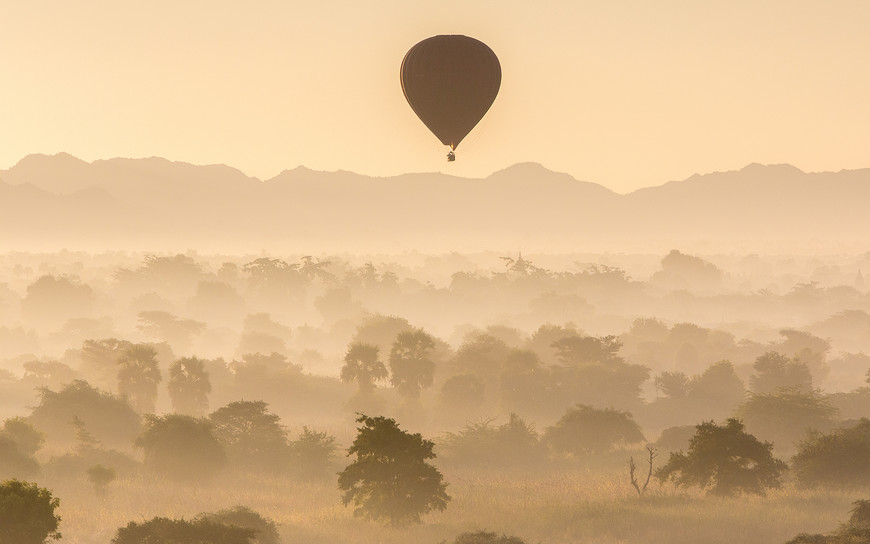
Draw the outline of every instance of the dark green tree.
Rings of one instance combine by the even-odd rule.
[[[420,516],[432,510],[444,511],[450,499],[441,472],[427,461],[435,458],[433,442],[423,439],[419,433],[411,434],[400,429],[396,421],[382,416],[372,418],[361,413],[356,422],[364,424],[358,430],[358,434],[348,452],[349,457],[355,455],[356,459],[339,474],[338,487],[343,492],[342,501],[344,505],[354,504],[354,515],[398,526],[421,522]]]
[[[222,468],[226,461],[226,455],[222,445],[215,436],[212,425],[207,419],[175,414],[171,414],[160,417],[153,415],[146,416],[146,424],[142,433],[133,444],[144,451],[145,465],[157,473],[174,479],[187,480],[200,480],[212,476]]]
[[[205,369],[204,361],[194,357],[186,357],[178,360],[170,367],[169,374],[168,391],[174,410],[178,413],[196,416],[204,414],[208,408],[208,396],[212,388],[208,373]]]
[[[60,540],[61,536],[58,530],[61,519],[55,512],[59,505],[59,499],[54,497],[48,489],[38,487],[37,484],[12,479],[0,482],[0,542],[12,544],[42,544],[50,540]]]
[[[433,338],[422,330],[417,330],[400,332],[392,345],[389,357],[389,363],[391,374],[391,383],[401,395],[414,400],[419,398],[421,390],[432,385],[434,376],[435,364],[430,357],[430,352],[434,349],[435,345]]]
[[[718,426],[712,421],[697,425],[695,434],[690,443],[688,453],[678,452],[671,453],[668,462],[656,471],[655,476],[662,482],[670,480],[680,487],[698,487],[708,489],[709,494],[727,496],[745,492],[764,495],[767,488],[777,488],[781,486],[781,475],[787,468],[786,464],[772,456],[772,444],[761,442],[745,431],[742,422],[733,418],[727,420],[724,425]]]
[[[152,346],[145,344],[136,344],[126,349],[119,359],[118,382],[119,393],[123,396],[128,398],[131,405],[141,413],[154,413],[158,389],[158,385],[162,379],[157,359],[157,352]]]

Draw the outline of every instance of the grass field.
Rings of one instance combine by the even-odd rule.
[[[639,498],[629,484],[626,472],[595,473],[579,470],[530,475],[445,472],[452,500],[444,512],[428,514],[422,524],[403,528],[391,528],[353,517],[351,508],[341,506],[339,491],[333,481],[306,483],[273,477],[229,475],[200,486],[181,485],[144,476],[113,482],[108,497],[99,499],[85,481],[48,485],[61,501],[63,544],[108,544],[119,526],[160,516],[185,518],[238,505],[247,506],[277,522],[284,544],[358,543],[362,544],[437,543],[451,540],[464,531],[486,530],[518,536],[530,544],[602,543],[684,544],[782,543],[800,532],[829,532],[847,518],[852,501],[863,497],[860,493],[795,491],[791,486],[768,493],[768,497],[714,498],[695,492],[686,492],[652,482],[646,496]]]

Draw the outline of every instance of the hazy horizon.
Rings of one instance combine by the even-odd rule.
[[[866,69],[870,38],[862,23],[870,18],[870,4],[856,1],[824,3],[813,0],[727,3],[553,2],[541,8],[518,2],[352,4],[275,2],[246,6],[209,2],[133,4],[94,0],[74,5],[7,3],[4,7],[5,30],[0,37],[0,59],[11,75],[0,90],[0,114],[8,137],[0,153],[0,165],[9,166],[27,153],[65,151],[89,161],[112,156],[160,156],[199,164],[228,163],[262,179],[302,164],[318,171],[348,170],[377,177],[426,170],[479,178],[511,163],[531,161],[623,192],[700,172],[733,170],[750,163],[790,163],[807,172],[867,167],[866,143],[870,138],[870,74]],[[490,44],[503,64],[503,85],[494,106],[459,148],[457,162],[445,164],[442,147],[420,123],[402,97],[397,74],[404,52],[426,36],[456,33],[470,35]]]

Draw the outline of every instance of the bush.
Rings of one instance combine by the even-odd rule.
[[[271,519],[265,518],[258,513],[245,506],[236,506],[230,509],[221,510],[215,513],[204,513],[195,518],[199,521],[238,527],[255,531],[251,544],[279,544],[280,540],[276,524]]]
[[[197,543],[220,544],[253,544],[256,530],[228,525],[202,519],[190,521],[156,517],[148,521],[140,523],[131,522],[125,527],[119,528],[111,544],[190,544]]]
[[[490,420],[479,423],[469,424],[459,433],[448,433],[443,441],[444,457],[458,464],[467,464],[488,465],[497,467],[524,466],[540,463],[544,456],[544,452],[536,432],[517,415],[512,413],[508,422],[499,426],[493,426]]]

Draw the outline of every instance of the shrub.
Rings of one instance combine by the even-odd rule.
[[[131,522],[126,526],[118,529],[116,535],[111,542],[115,544],[188,544],[197,543],[220,544],[252,544],[257,531],[251,529],[233,526],[202,519],[190,521],[156,517],[150,520],[141,523]]]
[[[256,531],[251,544],[280,544],[280,539],[275,522],[244,506],[236,506],[230,509],[226,509],[213,513],[202,513],[195,520],[237,527]]]

